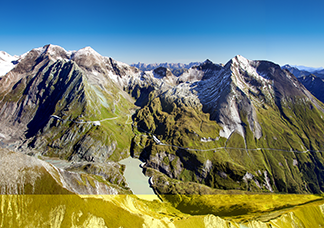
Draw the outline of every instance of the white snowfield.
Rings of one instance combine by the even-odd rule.
[[[12,56],[9,54],[3,51],[0,51],[0,76],[3,76],[15,67],[16,64],[13,63],[16,63],[14,62],[19,60],[19,56]]]

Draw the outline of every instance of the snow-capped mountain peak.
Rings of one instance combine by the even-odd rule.
[[[18,58],[18,56],[12,56],[9,54],[3,51],[0,51],[0,62],[7,61],[5,62],[12,61]]]
[[[88,46],[86,47],[85,47],[73,53],[73,57],[71,58],[80,58],[82,56],[94,56],[98,58],[103,57],[100,54],[90,47]]]
[[[0,76],[2,76],[9,72],[10,70],[14,68],[18,61],[19,57],[20,56],[12,56],[9,54],[3,51],[0,51]]]

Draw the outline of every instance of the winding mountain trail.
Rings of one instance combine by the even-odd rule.
[[[217,150],[230,149],[238,150],[253,151],[266,150],[279,151],[293,153],[308,153],[306,152],[315,153],[324,153],[324,151],[316,150],[307,150],[303,151],[293,150],[288,150],[272,148],[256,148],[252,149],[246,148],[242,148],[228,147],[225,145],[224,147],[220,147],[207,149],[198,149],[186,147],[182,147],[180,146],[162,143],[155,135],[149,132],[148,132],[141,128],[134,125],[131,126],[133,126],[142,131],[143,131],[149,135],[154,141],[157,145],[164,146],[168,146],[180,149],[182,149],[190,151],[199,151],[201,152],[212,151],[216,152]]]
[[[109,120],[113,120],[118,118],[120,117],[111,117],[113,118],[108,118],[100,120],[97,121],[101,122]],[[91,121],[89,122],[93,122],[95,121]]]
[[[113,120],[121,117],[119,117],[118,115],[118,117],[106,118],[106,119],[91,121],[81,121],[67,120],[75,123],[82,124],[93,123],[95,125],[100,125],[100,121],[101,122],[109,120]],[[51,118],[57,119],[61,121],[63,121],[66,119],[63,119],[60,117],[56,115],[51,115]]]
[[[141,128],[134,125],[133,122],[129,122],[130,116],[131,115],[127,115],[127,119],[125,123],[125,125],[127,124],[131,124],[138,129],[145,132],[146,133],[152,138],[157,145],[164,146],[168,146],[180,149],[188,150],[189,151],[199,151],[201,152],[212,151],[216,152],[217,150],[230,149],[239,150],[254,151],[265,150],[278,151],[294,153],[308,153],[306,152],[315,153],[323,153],[324,151],[316,150],[306,150],[302,151],[294,150],[288,150],[272,148],[256,148],[252,149],[246,148],[240,148],[228,147],[225,145],[224,147],[220,147],[207,149],[198,149],[186,147],[183,147],[175,145],[162,143],[155,135],[142,129]],[[120,116],[116,117],[108,118],[105,119],[92,121],[77,121],[69,120],[72,122],[80,124],[92,123],[95,125],[100,125],[100,122],[117,119],[118,118],[120,118]],[[51,115],[51,118],[57,119],[61,121],[65,120],[60,117],[55,115]]]

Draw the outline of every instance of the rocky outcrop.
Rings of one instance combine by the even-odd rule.
[[[76,172],[67,171],[56,167],[46,162],[30,156],[4,149],[0,149],[1,156],[0,157],[1,166],[0,173],[1,180],[0,181],[0,189],[2,195],[33,194],[87,194],[85,195],[94,194],[118,194],[118,190],[101,181],[101,182],[89,175]]]

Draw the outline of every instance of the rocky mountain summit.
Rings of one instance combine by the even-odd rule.
[[[180,75],[173,74],[171,70],[163,66],[147,71],[142,71],[137,68],[101,55],[90,47],[83,48],[77,51],[67,51],[53,44],[31,50],[22,56],[12,70],[0,79],[0,134],[2,146],[31,155],[53,157],[70,162],[70,171],[96,175],[108,182],[119,186],[125,190],[125,182],[123,178],[123,166],[117,162],[129,156],[139,158],[144,162],[143,169],[145,174],[152,177],[152,186],[158,194],[213,194],[219,190],[227,190],[261,192],[310,193],[323,193],[324,161],[322,154],[324,147],[324,105],[312,95],[292,73],[276,64],[268,61],[252,61],[238,55],[224,64],[216,64],[208,60],[187,69]]]

